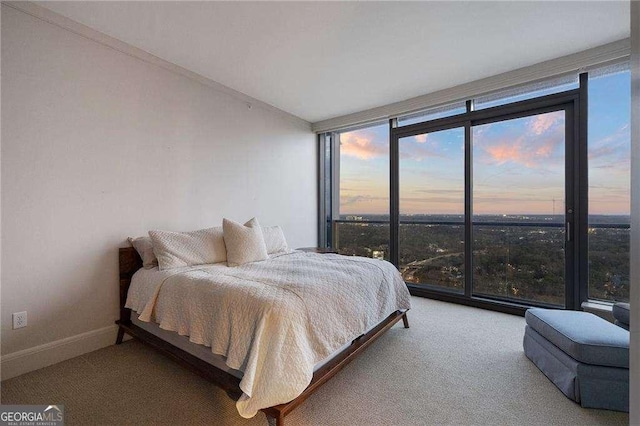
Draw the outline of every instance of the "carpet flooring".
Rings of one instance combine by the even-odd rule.
[[[629,424],[628,414],[602,410],[584,409],[566,398],[525,356],[522,349],[524,318],[415,297],[409,316],[411,329],[396,325],[354,361],[287,417],[287,425],[476,425],[600,425]],[[193,425],[198,424],[243,426],[268,424],[262,412],[252,419],[243,419],[237,414],[233,401],[213,385],[138,342],[128,341],[119,346],[112,346],[2,382],[0,399],[3,404],[65,404],[67,425]]]

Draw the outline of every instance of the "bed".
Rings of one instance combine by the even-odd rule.
[[[282,426],[286,416],[376,339],[401,319],[408,329],[407,311],[410,307],[408,291],[393,266],[380,260],[326,254],[291,252],[238,268],[229,268],[224,264],[202,265],[165,272],[141,269],[142,261],[134,248],[120,248],[120,314],[117,344],[121,343],[126,333],[150,345],[216,384],[235,400],[240,416],[250,417],[263,410],[271,423]]]

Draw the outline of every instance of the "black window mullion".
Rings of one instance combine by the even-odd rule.
[[[325,215],[326,216],[327,207],[325,202],[327,197],[326,178],[326,139],[325,134],[317,134],[318,162],[318,171],[317,175],[318,183],[318,247],[326,247],[328,243],[329,233],[327,232]]]
[[[580,81],[578,106],[574,115],[577,119],[576,132],[575,165],[576,199],[575,197],[577,239],[575,244],[576,254],[575,270],[576,274],[574,302],[574,309],[580,309],[582,303],[588,300],[589,275],[588,270],[588,157],[588,74],[583,72],[580,76]]]
[[[571,310],[576,308],[576,297],[577,295],[575,283],[578,282],[578,275],[575,267],[577,259],[576,257],[578,250],[576,250],[580,238],[576,220],[577,215],[576,208],[577,197],[576,175],[575,171],[577,166],[576,161],[576,118],[577,110],[573,104],[566,107],[565,112],[565,205],[564,213],[565,218],[565,308]]]
[[[473,181],[472,166],[473,168],[472,149],[473,145],[472,140],[472,133],[471,120],[465,123],[465,216],[465,231],[464,254],[464,267],[465,297],[472,298],[473,276],[473,236],[472,227],[473,221],[472,217],[473,213],[472,202],[473,190]],[[468,110],[471,108],[468,105]]]
[[[325,185],[328,191],[328,197],[326,198],[325,205],[326,210],[325,215],[325,223],[327,235],[326,247],[334,247],[333,225],[334,197],[335,199],[334,188],[334,183],[336,176],[334,166],[334,156],[336,155],[335,148],[335,133],[327,133],[326,136],[325,141],[327,152],[325,153],[327,162],[325,172],[328,177]]]
[[[394,122],[392,118],[389,122],[390,131],[389,132],[390,142],[389,146],[390,152],[390,260],[397,268],[399,265],[399,137],[395,131]]]

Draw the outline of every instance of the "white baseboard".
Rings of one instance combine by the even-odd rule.
[[[0,376],[2,380],[8,379],[76,357],[114,344],[117,334],[118,327],[113,325],[55,341],[2,356],[0,360]]]

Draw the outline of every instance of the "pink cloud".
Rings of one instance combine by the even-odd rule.
[[[482,131],[474,131],[474,146],[481,147],[487,156],[486,160],[501,165],[509,162],[531,168],[543,167],[552,162],[562,158],[562,154],[559,148],[563,146],[564,140],[564,110],[535,116],[530,118],[524,123],[513,122],[506,125],[493,124],[492,132],[488,132],[489,126],[477,128]]]
[[[523,160],[525,156],[523,152],[520,144],[516,145],[511,143],[503,143],[501,144],[487,147],[486,151],[490,154],[491,158],[500,164],[503,164],[509,161],[519,161]]]
[[[548,138],[536,143],[538,141],[531,141],[524,137],[520,137],[514,141],[509,140],[500,142],[491,146],[486,147],[485,150],[493,161],[501,165],[505,163],[510,162],[523,165],[529,168],[535,168],[545,164],[544,160],[550,159],[558,146],[563,140],[559,138]]]
[[[387,147],[375,143],[374,139],[374,135],[361,131],[351,132],[340,134],[340,150],[342,154],[358,158],[364,160],[368,160],[379,156],[388,155],[388,151]]]
[[[537,135],[540,135],[546,132],[555,125],[559,123],[564,117],[564,111],[559,111],[557,112],[538,115],[532,118],[529,123],[529,126],[532,132]]]
[[[545,143],[545,144],[541,146],[536,150],[535,154],[540,157],[549,157],[555,147],[553,143]]]
[[[415,136],[415,138],[416,142],[421,143],[425,143],[427,140],[428,135],[426,134],[422,134]]]

